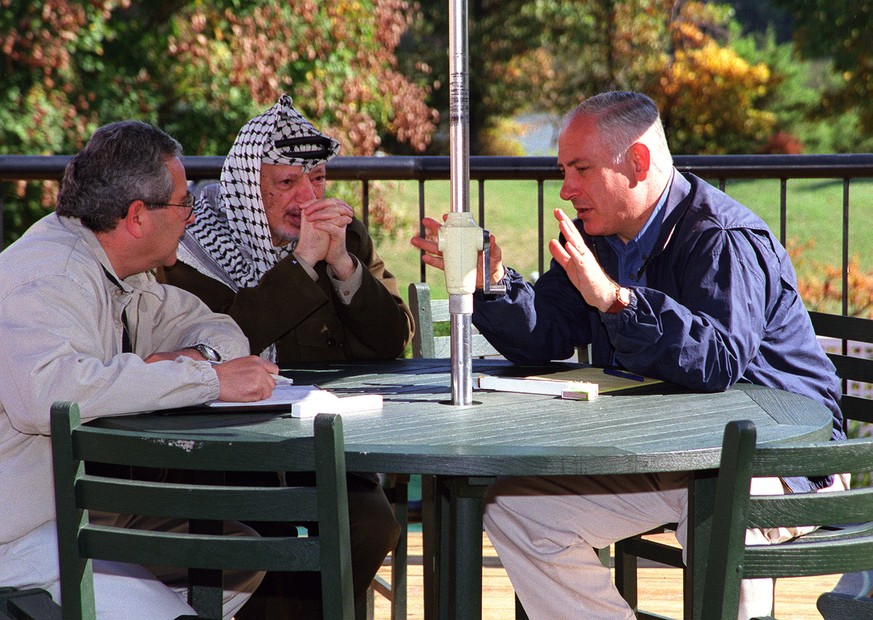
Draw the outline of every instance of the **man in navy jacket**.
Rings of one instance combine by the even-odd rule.
[[[788,390],[824,403],[834,414],[833,439],[845,439],[836,372],[819,345],[797,289],[795,274],[787,253],[763,221],[742,205],[695,176],[680,174],[674,167],[654,101],[638,93],[610,92],[587,99],[567,116],[559,141],[558,164],[564,177],[560,196],[574,205],[576,220],[556,209],[561,238],[551,241],[552,267],[532,286],[503,263],[499,246],[492,245],[491,282],[506,284],[507,294],[488,298],[477,292],[472,322],[504,356],[520,365],[570,357],[575,347],[590,345],[594,365],[613,365],[698,390],[719,392],[741,381]],[[669,522],[679,522],[677,536],[683,543],[687,513],[687,473],[651,476],[527,478],[501,480],[492,488],[485,516],[486,530],[505,564],[521,601],[531,617],[634,618],[592,550]],[[743,581],[740,617],[769,614],[773,596],[769,580]],[[754,492],[802,491],[843,485],[844,479],[757,479]],[[427,237],[413,239],[429,265],[443,267],[432,237],[440,223],[426,220]],[[803,532],[749,531],[762,542],[776,542]]]

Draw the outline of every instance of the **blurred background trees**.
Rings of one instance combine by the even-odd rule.
[[[189,155],[225,155],[242,124],[274,103],[283,91],[292,95],[299,110],[341,141],[346,154],[373,155],[385,141],[416,152],[425,149],[435,128],[436,112],[428,106],[424,70],[409,78],[399,71],[395,50],[415,13],[403,0],[295,0],[291,2],[255,2],[235,0],[164,0],[159,2],[127,0],[50,0],[40,3],[18,0],[0,0],[0,154],[64,154],[77,152],[95,128],[112,120],[136,118],[157,124],[179,139]],[[4,187],[6,201],[5,228],[7,240],[12,240],[54,205],[55,184],[20,184],[14,188]]]
[[[179,139],[191,155],[225,155],[241,125],[288,91],[303,112],[342,142],[345,155],[448,153],[448,0],[44,0],[0,0],[0,154],[66,154],[76,152],[97,126],[120,118],[138,118],[160,125]],[[561,115],[583,99],[608,88],[644,91],[660,103],[671,144],[676,154],[865,152],[873,149],[872,0],[838,3],[822,0],[469,0],[471,150],[473,154],[524,154],[519,115],[540,114],[556,127]],[[54,204],[54,184],[4,184],[6,242],[10,241]]]
[[[346,154],[447,152],[448,0],[249,0],[47,0],[39,4],[23,0],[0,0],[0,150],[4,153],[74,153],[98,124],[130,116],[157,123],[181,139],[190,154],[224,154],[243,122],[289,91],[300,108],[343,141]],[[818,0],[469,0],[471,133],[473,154],[516,152],[511,121],[524,112],[558,117],[587,96],[606,89],[638,89],[659,100],[675,153],[854,152],[870,150],[873,121],[873,33],[873,0],[840,3]]]
[[[189,154],[225,154],[242,123],[275,102],[283,91],[291,93],[297,106],[343,140],[346,149],[360,155],[376,152],[383,134],[418,151],[427,145],[436,115],[426,104],[427,92],[420,80],[399,73],[394,51],[414,14],[402,0],[297,0],[290,2],[247,2],[232,0],[146,2],[129,0],[48,0],[42,3],[2,0],[0,4],[0,60],[3,79],[0,134],[5,152],[75,152],[97,125],[119,118],[136,117],[158,124],[183,141]]]
[[[873,26],[870,0],[842,3],[811,0],[734,0],[730,2],[676,0],[470,0],[471,143],[474,154],[517,154],[507,120],[526,113],[541,113],[557,118],[586,97],[606,89],[631,89],[645,92],[659,102],[675,154],[865,152],[873,147],[864,119],[868,108],[873,119],[873,100],[854,84],[868,84],[873,51],[864,45]],[[423,59],[432,71],[430,105],[443,112],[440,130],[431,144],[432,152],[446,152],[448,85],[446,0],[419,0],[420,13],[401,44],[400,62],[409,75]],[[829,27],[830,20],[837,20],[842,27]]]

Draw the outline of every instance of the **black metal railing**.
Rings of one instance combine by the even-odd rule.
[[[779,228],[777,233],[782,243],[786,244],[786,226],[788,210],[788,181],[798,179],[833,179],[841,181],[843,186],[841,210],[838,215],[842,224],[841,254],[842,292],[842,312],[847,314],[849,282],[849,224],[864,225],[864,216],[858,208],[854,214],[850,208],[850,194],[853,181],[873,178],[873,154],[848,154],[844,155],[763,155],[675,156],[675,165],[680,171],[691,172],[709,180],[717,180],[721,189],[725,190],[729,179],[771,179],[780,181]],[[330,179],[360,182],[362,187],[362,216],[365,224],[369,225],[370,182],[383,180],[413,180],[418,182],[418,198],[419,220],[425,215],[425,182],[450,179],[450,158],[443,156],[381,157],[337,157],[328,164]],[[538,230],[538,269],[543,272],[546,261],[544,254],[545,243],[544,182],[561,179],[554,157],[474,157],[470,158],[470,180],[478,186],[478,222],[485,225],[485,186],[487,181],[506,180],[528,180],[537,184]],[[0,155],[0,182],[59,180],[71,156],[48,156]],[[219,178],[224,156],[185,156],[183,160],[189,180],[196,181]],[[873,213],[867,205],[866,220]],[[420,278],[425,279],[423,263]],[[0,239],[3,231],[0,217]],[[4,214],[0,201],[0,216]]]

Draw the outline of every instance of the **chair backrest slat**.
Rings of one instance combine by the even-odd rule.
[[[81,426],[74,437],[77,458],[86,461],[149,468],[158,460],[170,469],[210,471],[237,471],[241,462],[246,463],[247,471],[312,471],[314,460],[314,446],[311,440],[291,439],[266,443],[236,441],[232,438],[222,439],[211,436],[207,442],[198,438],[195,429],[189,432],[179,431],[175,439],[158,441],[146,434],[97,427]]]
[[[835,366],[839,377],[844,383],[841,405],[842,414],[846,420],[854,420],[873,425],[873,321],[864,318],[815,312],[809,313],[815,332],[818,336],[833,340],[833,346],[826,347],[827,354]]]
[[[271,537],[267,538],[255,537],[211,535],[192,535],[185,533],[151,531],[89,525],[80,530],[79,541],[80,553],[91,558],[148,565],[193,568],[214,568],[250,571],[320,571],[319,542],[317,538]]]
[[[868,383],[873,383],[873,359],[856,357],[833,353],[828,355],[836,367],[838,376],[847,380]]]
[[[160,485],[148,482],[115,479],[86,475],[77,482],[77,502],[81,508],[93,510],[160,517],[198,519],[222,519],[232,512],[236,520],[301,522],[318,520],[316,489],[308,487],[236,487],[167,483]]]
[[[796,577],[868,571],[873,566],[870,559],[873,555],[873,537],[868,537],[838,541],[797,542],[780,545],[769,545],[748,548],[743,559],[743,575],[750,578],[759,577]]]
[[[429,286],[425,283],[410,283],[408,291],[409,305],[415,319],[416,327],[412,343],[413,358],[448,358],[451,354],[451,340],[449,336],[436,336],[434,325],[441,323],[449,323],[451,319],[449,309],[448,299],[435,300],[431,298]],[[499,352],[491,345],[483,335],[477,332],[474,327],[471,339],[471,357],[500,356]]]
[[[857,464],[861,466],[870,463],[870,443],[873,439],[868,438],[855,441],[823,442],[793,446],[789,445],[769,448],[761,447],[756,450],[751,475],[760,477],[768,475],[782,477],[827,475],[835,472],[850,471],[841,469],[847,464]]]
[[[869,319],[858,317],[831,314],[813,311],[809,313],[816,335],[864,342],[873,343],[873,335],[869,327]]]
[[[822,494],[790,494],[783,496],[756,497],[750,502],[748,521],[749,527],[769,528],[784,526],[806,526],[824,523],[831,525],[844,525],[856,523],[871,518],[871,505],[873,505],[873,487],[851,492],[838,492]],[[867,448],[873,451],[873,442]]]
[[[856,420],[868,424],[873,424],[873,406],[870,399],[844,394],[842,398],[840,406],[845,418],[849,420]]]

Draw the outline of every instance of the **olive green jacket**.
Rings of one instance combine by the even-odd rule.
[[[277,363],[281,365],[296,362],[389,359],[401,356],[412,335],[413,321],[411,313],[400,296],[397,282],[375,250],[364,224],[355,218],[346,230],[346,248],[363,265],[361,285],[347,306],[339,297],[328,278],[326,262],[313,266],[319,278],[315,282],[291,253],[264,275],[258,286],[237,291],[181,262],[158,273],[160,281],[183,288],[197,295],[214,311],[229,314],[248,336],[252,352],[260,352],[275,342]]]

